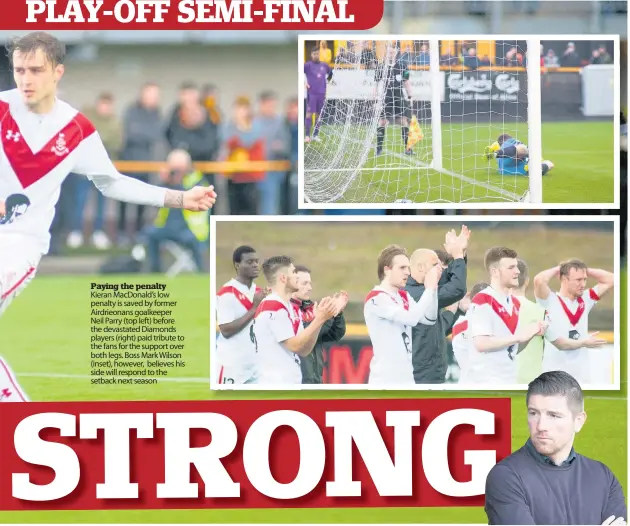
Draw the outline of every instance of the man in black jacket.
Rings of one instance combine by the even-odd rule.
[[[448,365],[448,348],[446,336],[449,331],[445,324],[449,323],[450,318],[440,316],[434,325],[416,325],[412,331],[412,356],[414,379],[417,384],[437,384],[445,382]],[[447,254],[453,258],[444,272],[438,286],[438,308],[443,309],[460,301],[466,295],[466,281],[467,271],[466,252],[470,236],[470,231],[466,226],[462,226],[461,234],[457,235],[453,230],[446,234],[444,248]],[[410,258],[411,274],[407,281],[405,288],[417,302],[424,292],[424,277],[429,270],[436,265],[442,264],[438,256],[433,250],[425,249],[417,249]]]
[[[344,337],[346,330],[346,324],[343,312],[349,298],[345,292],[337,296],[338,307],[336,315],[325,323],[321,329],[317,340],[312,352],[307,357],[301,357],[302,384],[322,384],[324,361],[323,351],[325,343],[340,341]],[[307,267],[298,265],[295,270],[298,275],[298,291],[294,293],[291,301],[294,307],[300,314],[304,327],[308,326],[313,319],[315,303],[309,298],[312,287],[310,271]]]

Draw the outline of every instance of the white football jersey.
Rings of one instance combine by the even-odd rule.
[[[438,314],[437,290],[426,290],[417,303],[405,290],[399,290],[397,295],[391,294],[379,286],[374,288],[367,296],[364,307],[364,315],[368,333],[372,343],[373,355],[370,364],[369,384],[392,386],[404,384],[415,384],[413,373],[412,354],[412,327],[420,323],[431,325],[435,324]]]
[[[591,350],[587,348],[567,351],[559,350],[549,341],[559,337],[576,340],[588,335],[588,317],[591,310],[600,299],[594,287],[585,291],[584,295],[572,301],[562,297],[557,293],[551,292],[546,300],[536,298],[537,303],[546,309],[550,319],[550,328],[555,338],[548,337],[545,343],[542,368],[544,372],[561,370],[571,374],[581,384],[590,384],[590,368]],[[592,351],[597,354],[598,349]]]
[[[257,369],[257,354],[253,345],[252,320],[241,331],[229,338],[225,338],[219,331],[217,338],[216,355],[219,367],[219,383],[240,383],[238,379],[247,379],[255,376]],[[232,279],[219,289],[216,300],[217,322],[219,326],[232,322],[244,316],[252,309],[254,294],[261,289],[254,284],[248,287],[236,279]],[[229,375],[224,374],[229,370]]]
[[[287,300],[286,302],[274,292],[265,297],[257,309],[253,325],[254,346],[258,354],[258,383],[270,385],[293,385],[302,383],[302,375],[299,355],[283,347],[282,342],[297,335],[304,330],[300,315]]]
[[[18,90],[0,92],[0,200],[5,201],[6,213],[0,221],[0,253],[7,246],[19,246],[21,251],[38,259],[49,251],[50,231],[62,182],[71,173],[88,176],[106,196],[140,204],[163,206],[166,190],[120,175],[111,162],[99,136],[91,122],[75,109],[63,101],[57,100],[51,112],[45,115],[33,114],[25,105]]]
[[[460,370],[459,383],[465,383],[469,380],[467,379],[470,358],[469,356],[471,351],[470,348],[471,344],[468,332],[468,312],[463,316],[459,317],[453,327],[451,334],[453,352]]]
[[[507,338],[514,335],[518,327],[520,302],[514,295],[505,296],[491,287],[487,287],[474,297],[468,312],[468,334],[470,341],[469,365],[467,383],[476,383],[502,385],[513,385],[517,383],[517,369],[516,356],[519,345],[515,344],[499,350],[488,352],[479,352],[474,343],[474,338],[478,336],[492,336],[500,338]]]

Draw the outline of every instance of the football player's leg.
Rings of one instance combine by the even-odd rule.
[[[28,402],[29,400],[17,381],[15,375],[5,360],[0,356],[0,402]]]
[[[12,265],[7,262],[0,271],[0,316],[4,313],[16,297],[24,290],[34,277],[36,270],[35,265],[23,264]],[[24,402],[29,400],[18,383],[13,372],[6,361],[0,357],[0,402]]]
[[[407,146],[409,131],[409,123],[411,116],[411,108],[408,101],[404,98],[401,98],[399,102],[402,110],[400,115],[401,121],[401,136],[403,145],[403,149],[406,154],[410,154],[412,153],[411,149],[408,149]]]
[[[376,154],[377,156],[381,154],[383,149],[383,145],[386,131],[386,127],[388,123],[388,116],[391,112],[391,107],[388,100],[386,98],[384,107],[379,119],[377,130],[377,145]]]
[[[313,120],[314,108],[314,96],[309,94],[307,98],[307,103],[305,115],[305,141],[309,142],[311,134],[311,129]]]
[[[321,122],[319,118],[322,112],[324,105],[325,100],[325,96],[323,95],[316,95],[314,103],[314,123],[315,121],[313,136],[314,140],[319,140],[318,136],[320,128]]]

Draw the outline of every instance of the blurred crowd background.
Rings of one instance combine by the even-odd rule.
[[[55,31],[69,48],[60,97],[84,111],[94,122],[120,172],[139,179],[176,188],[186,188],[196,184],[215,184],[220,197],[213,214],[297,214],[298,107],[297,32],[277,31],[227,32],[193,31]],[[173,272],[186,268],[193,270],[202,261],[208,237],[207,219],[177,212],[164,213],[105,199],[83,178],[71,174],[63,186],[52,231],[52,255],[64,256],[62,263],[49,262],[52,271],[84,272],[149,269],[163,271],[174,261],[180,265]],[[620,34],[624,43],[627,36],[627,3],[623,1],[505,1],[492,2],[386,1],[384,20],[371,31],[375,33],[503,33]],[[610,60],[611,49],[574,47],[566,41],[563,48],[545,47],[545,66],[573,67]],[[473,68],[498,59],[520,65],[524,58],[508,49],[502,58],[485,50],[474,50],[464,42],[454,42],[444,58]],[[3,54],[0,58],[0,90],[14,87],[9,60]],[[408,41],[406,52],[415,63],[421,64],[426,50],[421,42]],[[242,161],[272,162],[259,170],[238,170]],[[5,42],[22,32],[0,31],[0,40]],[[130,255],[134,248],[133,263],[108,259]],[[187,261],[175,245],[191,250],[192,258]],[[622,83],[623,107],[626,103],[626,76],[624,67]],[[333,61],[336,53],[349,52],[345,49],[331,49],[327,60]],[[67,256],[83,256],[73,266]],[[379,211],[356,211],[352,213],[386,213]],[[168,262],[161,261],[166,246]],[[183,229],[188,233],[183,238],[177,234]],[[621,63],[626,64],[625,45]]]

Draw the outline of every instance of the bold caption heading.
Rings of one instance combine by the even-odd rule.
[[[135,28],[188,29],[236,29],[240,30],[255,29],[369,29],[380,22],[383,11],[383,0],[25,0],[25,15],[19,28],[53,28],[131,29]]]

